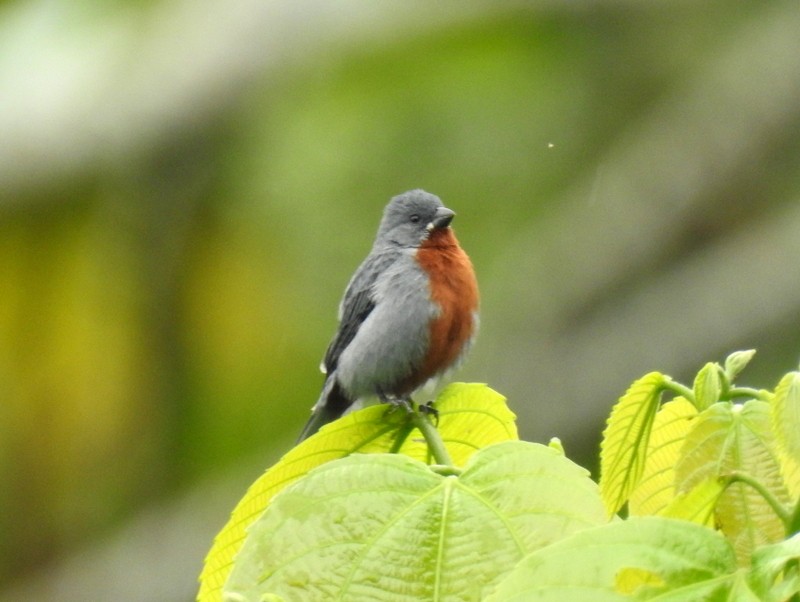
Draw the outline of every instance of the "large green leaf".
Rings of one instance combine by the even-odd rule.
[[[796,535],[788,539],[770,546],[766,546],[757,550],[753,557],[750,581],[752,587],[762,600],[770,600],[780,601],[787,600],[793,595],[800,592],[800,577],[797,570],[797,563],[800,559],[800,535]],[[784,572],[788,564],[794,564],[794,569],[788,572]]]
[[[609,514],[617,512],[627,500],[631,492],[638,484],[644,469],[651,428],[658,408],[665,378],[661,373],[652,372],[635,381],[614,407],[604,431],[601,446],[601,471],[600,486],[601,494]]]
[[[784,376],[776,388],[772,404],[772,424],[780,453],[781,465],[786,484],[794,499],[800,498],[800,372],[790,372]]]
[[[687,492],[702,481],[738,472],[747,474],[762,483],[782,504],[789,505],[789,496],[782,479],[773,434],[770,426],[769,403],[751,399],[744,404],[718,403],[708,408],[695,419],[686,439],[679,463],[676,467],[676,484],[678,492]],[[758,546],[779,541],[784,537],[784,525],[763,497],[750,486],[738,482],[729,486],[716,503],[716,521],[732,543],[742,564],[749,563],[751,555]]]
[[[632,517],[627,520],[584,531],[530,554],[507,575],[486,602],[542,601],[599,602],[629,600],[633,597],[638,600],[706,600],[733,587],[736,559],[729,543],[716,531],[687,522],[658,517]]]
[[[691,421],[698,413],[694,405],[681,396],[663,404],[656,414],[646,454],[646,461],[640,482],[630,495],[629,510],[632,515],[654,515],[663,511],[675,498],[675,478],[674,467],[678,460],[685,437],[691,425]]]
[[[213,545],[207,556],[200,580],[199,602],[221,602],[221,588],[231,572],[234,556],[245,540],[247,527],[260,516],[276,494],[314,468],[353,453],[381,453],[392,449],[421,460],[428,459],[427,447],[419,431],[410,429],[404,411],[388,412],[387,406],[370,406],[323,427],[319,432],[290,451],[251,486],[234,510],[228,522],[216,537]],[[464,465],[474,451],[493,443],[518,439],[514,414],[508,409],[503,396],[482,384],[454,383],[442,390],[435,403],[439,413],[438,429],[455,464]],[[397,448],[398,438],[403,441]]]
[[[587,527],[601,524],[607,519],[596,486],[585,471],[549,447],[518,441],[495,444],[475,453],[460,476],[443,476],[419,461],[400,455],[355,455],[321,466],[274,498],[268,509],[252,526],[224,590],[236,599],[256,602],[269,591],[291,601],[339,600],[402,601],[433,600],[482,601],[495,582],[528,552]]]

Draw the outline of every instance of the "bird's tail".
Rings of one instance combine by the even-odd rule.
[[[297,443],[301,442],[315,433],[324,425],[337,419],[343,415],[352,402],[345,394],[336,380],[335,376],[331,375],[326,381],[319,399],[312,410],[312,414],[298,438]]]

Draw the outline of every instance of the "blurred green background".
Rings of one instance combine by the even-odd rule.
[[[760,351],[742,382],[771,388],[800,358],[800,8],[795,0],[766,2],[625,0],[500,2],[175,0],[117,1],[5,0],[0,10],[0,600],[190,601],[210,541],[250,482],[290,447],[322,385],[317,366],[336,324],[336,306],[348,278],[370,247],[383,206],[392,195],[419,186],[437,194],[459,214],[454,224],[477,269],[482,291],[482,331],[471,358],[455,377],[488,383],[508,397],[524,438],[541,441],[560,435],[570,456],[593,470],[604,416],[633,379],[655,368],[687,381],[703,363],[754,346]]]

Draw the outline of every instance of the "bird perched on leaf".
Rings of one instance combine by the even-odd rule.
[[[444,206],[439,197],[421,190],[413,190],[392,198],[385,209],[372,249],[350,280],[339,307],[339,328],[327,350],[322,365],[326,377],[320,397],[312,410],[312,416],[301,433],[299,441],[309,437],[325,424],[341,416],[355,401],[374,396],[385,402],[407,401],[411,394],[431,379],[439,376],[458,363],[469,349],[478,327],[479,294],[473,267],[469,258],[460,246],[450,226],[455,213]]]

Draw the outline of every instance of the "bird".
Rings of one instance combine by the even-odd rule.
[[[339,306],[339,326],[328,347],[321,365],[325,378],[321,393],[298,440],[303,441],[324,425],[342,416],[357,402],[376,397],[383,402],[406,403],[415,391],[459,364],[472,346],[479,324],[479,291],[472,262],[460,245],[450,225],[455,215],[438,196],[416,188],[393,197],[386,206],[371,250],[350,279]]]

